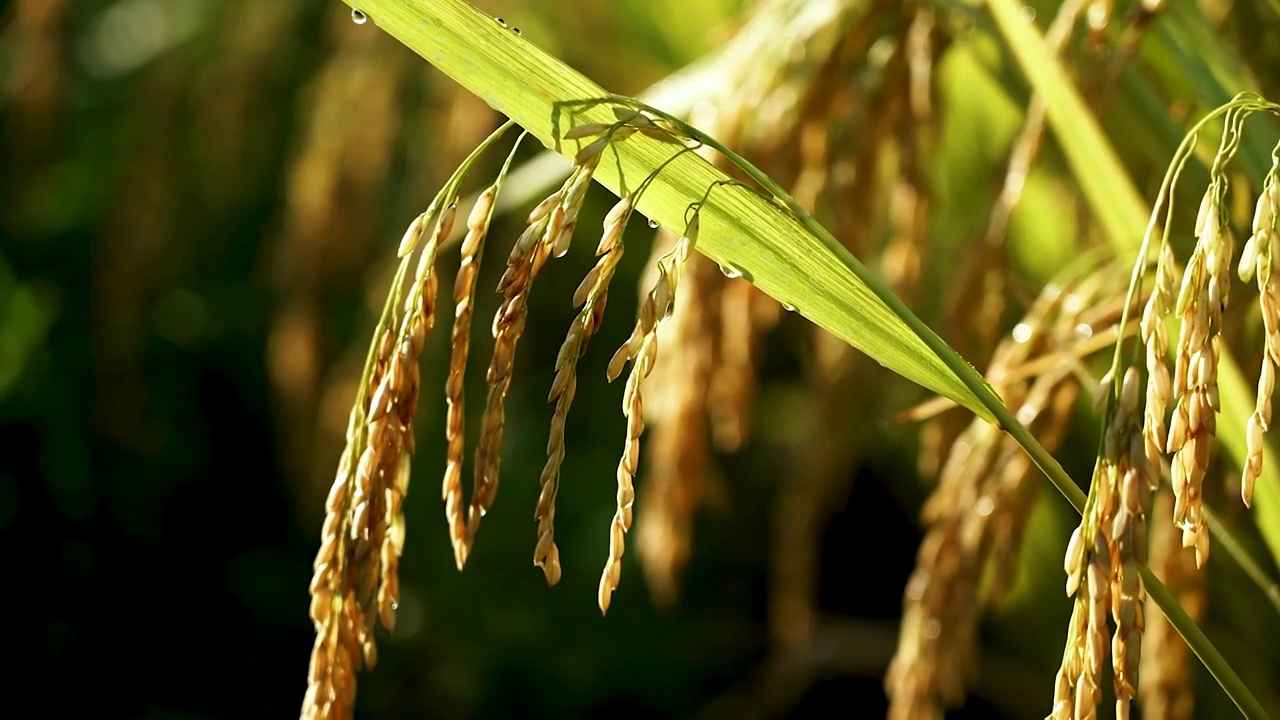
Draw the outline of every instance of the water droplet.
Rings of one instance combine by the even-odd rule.
[[[513,27],[512,30],[515,35],[520,36],[521,32],[519,28],[517,27]]]
[[[978,499],[974,506],[974,511],[978,516],[983,517],[990,516],[994,509],[994,501],[989,497],[983,497]]]
[[[362,11],[358,9],[353,9],[351,12],[351,18],[353,23],[357,25],[362,25],[366,23],[369,17]]]
[[[788,303],[783,302],[781,304],[784,310],[788,312],[795,312],[797,308],[793,305]]]
[[[1012,330],[1012,336],[1016,343],[1025,343],[1031,339],[1033,332],[1032,327],[1026,323],[1020,323]]]
[[[659,227],[659,223],[655,220],[653,219],[649,219],[648,222],[649,227],[655,229]]]
[[[499,17],[497,19],[496,17],[496,22],[503,27],[507,27],[507,24],[503,18]]]
[[[733,279],[742,277],[743,272],[741,270],[729,264],[720,264],[719,266],[722,273],[726,278]]]

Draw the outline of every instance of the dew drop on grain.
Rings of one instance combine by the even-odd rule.
[[[353,9],[351,12],[351,18],[353,23],[357,25],[362,25],[366,23],[369,16],[359,9]]]

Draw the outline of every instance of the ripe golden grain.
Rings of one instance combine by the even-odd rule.
[[[543,568],[549,584],[554,584],[560,577],[559,552],[554,542],[555,499],[559,488],[560,471],[565,455],[564,433],[568,413],[576,393],[577,381],[577,365],[599,325],[607,302],[607,290],[623,251],[621,237],[631,213],[633,199],[629,196],[620,200],[605,218],[602,238],[597,249],[598,262],[587,274],[574,296],[574,303],[582,308],[573,322],[559,351],[555,366],[557,371],[547,400],[555,402],[547,448],[548,457],[540,477],[540,493],[535,514],[538,530],[534,559],[535,564]]]
[[[1103,451],[1095,470],[1093,490],[1080,525],[1073,534],[1064,560],[1068,594],[1076,597],[1062,664],[1056,681],[1052,718],[1094,717],[1101,699],[1100,687],[1102,664],[1110,650],[1117,718],[1128,719],[1136,692],[1143,632],[1145,593],[1139,567],[1145,561],[1147,505],[1158,476],[1146,457],[1145,437],[1138,418],[1141,377],[1136,367],[1128,367],[1124,374],[1114,412],[1104,432]],[[1107,636],[1107,611],[1117,627],[1108,649]]]
[[[437,243],[448,232],[451,216],[448,210],[439,216],[433,235],[422,250],[412,285],[401,308],[389,303],[390,314],[375,331],[366,385],[360,392],[350,419],[347,444],[326,503],[326,514],[310,587],[312,599],[310,611],[316,633],[301,718],[349,718],[355,697],[355,672],[362,666],[373,667],[377,658],[374,629],[377,622],[391,632],[399,596],[398,561],[403,548],[405,526],[401,503],[408,488],[409,460],[414,448],[412,422],[418,399],[418,359],[433,321],[436,289],[434,262]],[[404,257],[395,288],[407,270],[409,258]]]
[[[658,348],[658,327],[672,315],[679,282],[696,242],[699,229],[699,216],[695,214],[682,236],[668,255],[658,262],[658,278],[653,288],[641,304],[638,319],[631,335],[610,360],[607,372],[610,381],[618,378],[626,361],[633,363],[624,388],[623,411],[627,421],[627,436],[622,457],[617,468],[616,512],[611,523],[609,554],[600,584],[598,599],[602,613],[607,613],[611,598],[621,579],[621,560],[625,547],[625,533],[631,528],[635,493],[633,482],[639,462],[640,439],[644,429],[644,408],[641,387],[656,363]]]
[[[1255,410],[1247,425],[1247,457],[1242,471],[1241,494],[1244,504],[1250,507],[1254,487],[1262,469],[1265,433],[1271,422],[1271,399],[1274,389],[1277,365],[1280,361],[1280,279],[1276,271],[1276,263],[1280,261],[1280,255],[1274,251],[1278,216],[1280,212],[1280,168],[1273,167],[1266,180],[1263,191],[1257,201],[1250,236],[1243,249],[1239,265],[1240,278],[1247,282],[1255,276],[1259,293],[1259,304],[1265,336],[1257,392]]]
[[[471,321],[474,307],[474,295],[481,255],[488,230],[497,189],[496,185],[488,188],[480,195],[468,218],[468,231],[462,243],[460,265],[455,281],[454,296],[454,317],[448,378],[446,382],[446,464],[442,486],[442,495],[456,565],[460,571],[464,565],[468,547],[467,528],[461,510],[463,501],[461,479],[465,450],[464,425],[464,396],[465,376],[470,344]]]

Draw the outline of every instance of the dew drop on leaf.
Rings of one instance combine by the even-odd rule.
[[[788,303],[783,302],[781,304],[784,310],[788,312],[796,312],[796,306]]]
[[[512,30],[515,35],[520,36],[521,32],[519,28],[517,27],[513,27]]]
[[[743,272],[741,270],[729,264],[720,264],[719,266],[722,273],[726,278],[733,279],[742,277]]]
[[[357,25],[362,25],[366,23],[369,17],[362,11],[358,9],[353,9],[351,12],[351,18],[353,23]]]
[[[507,23],[506,22],[503,18],[499,17],[497,19],[496,17],[496,22],[503,27],[507,27]]]
[[[659,227],[659,223],[655,220],[653,219],[649,219],[648,222],[649,227],[655,229]]]

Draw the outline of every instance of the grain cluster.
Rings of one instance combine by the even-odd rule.
[[[351,415],[346,446],[326,502],[326,514],[310,589],[312,599],[310,613],[316,633],[301,718],[349,718],[354,701],[356,670],[377,664],[375,626],[379,624],[389,633],[394,627],[399,595],[398,567],[405,540],[403,501],[408,488],[410,461],[414,448],[413,420],[419,395],[419,357],[433,323],[437,283],[434,265],[439,240],[449,232],[452,215],[448,210],[439,216],[433,234],[422,250],[409,291],[401,304],[398,291],[411,259],[406,253],[385,313],[375,333],[368,370]],[[421,216],[412,223],[402,245],[417,246],[428,222]]]
[[[311,589],[311,613],[316,633],[302,718],[350,718],[355,696],[355,672],[377,662],[376,625],[391,633],[399,597],[398,565],[405,538],[403,506],[415,443],[413,421],[419,398],[419,359],[433,322],[437,291],[436,257],[458,217],[458,188],[477,155],[512,125],[508,123],[492,135],[454,174],[428,210],[412,220],[399,245],[400,264],[374,336],[349,423],[346,446],[328,500]],[[573,171],[563,185],[535,207],[509,253],[497,289],[500,301],[491,326],[494,343],[486,377],[488,386],[474,458],[474,482],[467,500],[462,480],[465,457],[465,386],[479,268],[498,195],[516,149],[512,149],[496,181],[482,192],[468,214],[453,291],[453,322],[445,396],[446,455],[442,486],[446,520],[457,567],[461,571],[471,553],[481,521],[496,500],[507,397],[511,384],[517,344],[525,329],[532,283],[548,260],[567,254],[596,168],[609,144],[639,133],[688,149],[673,131],[636,110],[618,108],[615,123],[581,125],[566,134],[565,140],[585,140],[575,157]],[[579,310],[561,347],[549,398],[555,405],[535,516],[538,526],[533,560],[552,585],[560,579],[561,565],[554,537],[555,502],[565,450],[565,425],[578,382],[577,365],[601,325],[610,285],[623,254],[623,234],[652,175],[635,191],[623,197],[607,215],[596,251],[597,260],[572,297]],[[635,330],[610,363],[609,380],[615,379],[629,361],[633,366],[623,394],[627,433],[617,475],[617,507],[610,531],[609,558],[600,584],[599,603],[604,612],[620,580],[624,535],[631,526],[644,413],[640,386],[657,361],[657,327],[672,313],[678,281],[696,241],[698,217],[694,202],[686,235],[660,264],[659,278],[641,309]]]

